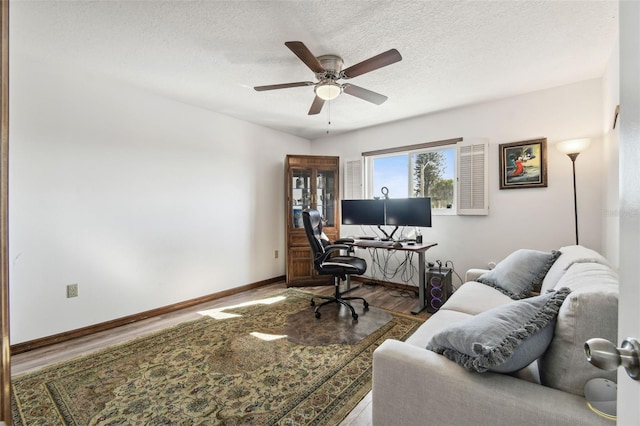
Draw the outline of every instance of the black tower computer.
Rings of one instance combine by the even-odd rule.
[[[427,312],[434,313],[438,311],[452,293],[452,271],[448,268],[429,268],[426,272],[426,286],[425,303]]]

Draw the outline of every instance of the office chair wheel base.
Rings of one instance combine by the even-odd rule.
[[[315,312],[315,316],[318,320],[321,316],[321,313],[318,311]]]
[[[358,314],[354,313],[352,314],[353,320],[357,321],[358,319]]]
[[[311,307],[315,306],[315,301],[312,299],[310,303],[310,306],[313,306]]]
[[[364,310],[367,311],[369,310],[369,305],[365,300],[364,305]]]

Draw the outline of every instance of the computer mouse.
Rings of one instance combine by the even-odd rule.
[[[398,242],[394,242],[392,246],[394,248],[400,248],[402,247],[402,243]]]

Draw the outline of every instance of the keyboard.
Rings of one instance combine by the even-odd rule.
[[[384,248],[391,247],[394,243],[391,241],[368,240],[367,240],[362,241],[362,243],[368,247],[379,247]]]

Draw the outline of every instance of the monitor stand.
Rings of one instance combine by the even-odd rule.
[[[381,227],[381,225],[377,225],[378,229],[384,234],[385,238],[381,239],[384,241],[389,241],[393,240],[393,236],[398,229],[398,226],[395,226],[395,227],[389,236],[385,230],[384,231]]]

